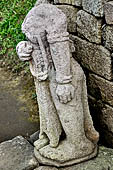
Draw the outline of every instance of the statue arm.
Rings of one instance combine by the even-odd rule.
[[[70,59],[71,55],[69,45],[69,39],[68,34],[64,37],[62,37],[56,38],[55,42],[51,40],[48,38],[50,45],[50,49],[53,62],[55,67],[56,73],[56,80],[58,84],[56,91],[57,96],[58,96],[61,103],[66,103],[72,100],[73,97],[74,99],[74,88],[72,84],[71,85],[72,79],[70,63]],[[65,41],[59,41],[63,39]]]
[[[52,38],[48,37],[48,40],[50,45],[50,49],[52,57],[53,62],[56,70],[56,80],[59,84],[63,84],[68,83],[72,81],[72,77],[70,67],[70,57],[71,55],[69,45],[69,39],[68,34],[67,32],[65,37],[62,37],[59,35],[56,36],[60,36],[59,37],[55,37],[56,35],[54,36]],[[65,39],[64,40],[66,41],[59,41],[61,40]]]
[[[26,41],[22,41],[20,42],[19,42],[16,48],[16,50],[20,60],[23,61],[28,61],[32,59],[31,54],[33,50],[33,48],[30,42]]]

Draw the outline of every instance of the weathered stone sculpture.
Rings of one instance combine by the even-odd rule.
[[[35,155],[40,163],[48,165],[61,166],[71,165],[72,164],[87,160],[97,155],[97,144],[99,136],[98,132],[94,129],[92,119],[90,115],[87,98],[86,78],[82,69],[78,63],[72,58],[69,36],[67,30],[67,26],[66,17],[63,12],[53,5],[49,4],[37,4],[31,10],[26,17],[22,25],[22,32],[27,36],[28,41],[24,41],[20,42],[17,46],[17,51],[19,58],[23,61],[30,61],[30,68],[31,72],[35,79],[36,90],[37,94],[37,98],[39,106],[40,122],[40,134],[39,139],[34,143],[35,149]]]

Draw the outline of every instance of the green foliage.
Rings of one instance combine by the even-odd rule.
[[[25,17],[29,10],[33,7],[36,0],[1,0],[0,5],[0,44],[0,58],[2,65],[4,65],[11,69],[12,69],[13,72],[19,72],[23,67],[27,67],[28,63],[26,63],[20,62],[17,56],[16,51],[16,46],[20,41],[25,40],[25,36],[22,33],[21,29],[21,25]]]

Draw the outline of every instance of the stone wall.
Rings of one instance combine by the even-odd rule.
[[[73,55],[75,58],[81,65],[86,73],[87,77],[87,81],[89,98],[90,108],[96,128],[99,130],[102,142],[106,142],[105,143],[113,148],[113,70],[112,60],[113,54],[113,1],[107,0],[54,0],[55,5],[59,8],[67,15],[68,25],[68,29],[70,36],[74,42],[75,46],[75,52]]]

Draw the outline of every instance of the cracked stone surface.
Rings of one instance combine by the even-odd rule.
[[[113,26],[111,25],[106,25],[103,29],[103,43],[106,48],[112,52],[113,52]]]
[[[104,102],[109,105],[113,106],[113,82],[107,80],[101,77],[94,74],[89,74],[88,79],[88,90],[89,94],[90,94],[96,98],[98,100],[100,100]]]
[[[111,2],[106,3],[104,7],[105,15],[105,19],[107,24],[113,25],[113,1],[109,1]]]
[[[72,36],[73,42],[74,40],[75,48],[75,59],[81,63],[83,67],[84,67],[96,74],[101,76],[108,80],[112,80],[113,76],[112,71],[112,63],[111,56],[110,52],[106,48],[101,45],[93,44],[76,36]]]
[[[34,156],[33,155],[34,151],[33,150],[33,146],[25,139],[22,136],[18,136],[13,139],[2,143],[0,145],[0,170],[32,170],[37,167],[38,167],[38,163]]]
[[[77,14],[77,28],[78,36],[88,39],[91,42],[93,42],[99,44],[101,43],[102,30],[101,32],[102,20],[100,19],[98,19],[94,16],[82,10],[80,10]]]
[[[62,12],[64,12],[67,17],[67,28],[68,32],[71,32],[76,33],[77,31],[77,23],[76,22],[78,9],[72,6],[64,5],[57,5],[58,8],[62,10]]]
[[[111,0],[83,0],[82,3],[83,9],[89,13],[90,13],[97,17],[103,17],[104,15],[104,7],[105,3],[109,2]]]

